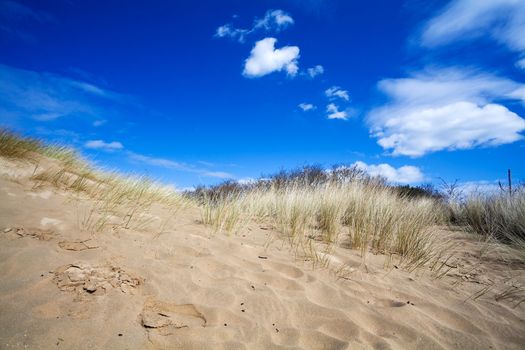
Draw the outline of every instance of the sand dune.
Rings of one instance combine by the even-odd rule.
[[[524,295],[515,293],[525,282],[525,266],[497,246],[486,246],[462,232],[439,232],[456,240],[460,259],[445,276],[438,278],[423,269],[411,272],[393,266],[385,268],[385,257],[369,254],[364,262],[357,252],[337,247],[329,260],[344,262],[348,268],[337,271],[331,267],[312,267],[311,263],[295,258],[277,232],[261,225],[251,224],[236,235],[213,234],[209,228],[199,223],[200,216],[198,208],[185,209],[171,217],[163,230],[153,229],[153,223],[166,219],[162,210],[152,210],[144,228],[132,229],[109,225],[103,232],[92,234],[79,228],[79,217],[91,200],[47,186],[36,188],[28,179],[32,172],[32,165],[2,159],[0,178],[0,348],[69,349],[523,349],[525,345],[525,303],[519,304]],[[483,260],[477,257],[482,249],[486,250]]]

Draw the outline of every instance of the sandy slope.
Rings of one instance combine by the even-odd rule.
[[[370,255],[364,266],[356,252],[338,248],[331,261],[347,262],[351,268],[339,274],[294,259],[287,245],[276,239],[265,249],[268,237],[278,235],[267,228],[254,225],[233,236],[214,234],[198,222],[198,209],[189,209],[174,216],[162,233],[152,227],[136,230],[115,227],[93,236],[79,229],[79,217],[90,202],[49,187],[34,190],[28,178],[33,168],[27,164],[0,160],[0,348],[61,349],[279,349],[390,349],[500,349],[525,347],[525,303],[515,307],[517,301],[510,298],[495,301],[495,294],[508,289],[510,283],[525,283],[525,267],[510,259],[502,263],[498,249],[490,249],[482,263],[474,256],[482,245],[462,234],[449,232],[459,243],[463,260],[445,278],[437,279],[424,271],[412,274],[397,268],[385,269],[383,257]],[[487,293],[476,299],[473,294],[487,287]]]

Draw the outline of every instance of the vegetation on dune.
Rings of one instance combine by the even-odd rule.
[[[153,221],[149,212],[153,205],[161,205],[166,212],[167,217],[159,223],[159,228],[163,230],[172,215],[180,209],[192,205],[192,200],[182,195],[173,188],[157,182],[142,176],[123,175],[116,172],[101,171],[92,166],[73,149],[59,145],[47,145],[35,139],[23,137],[6,130],[0,130],[0,156],[12,159],[22,159],[31,161],[36,165],[31,178],[34,188],[50,185],[77,195],[70,198],[78,206],[79,218],[79,228],[94,233],[102,231],[107,225],[139,229],[145,227]],[[42,156],[56,161],[41,167]],[[85,195],[91,201],[83,201]]]
[[[521,185],[511,192],[504,190],[494,193],[474,193],[459,201],[453,201],[448,207],[451,218],[455,224],[467,227],[471,231],[486,237],[488,239],[494,239],[509,245],[517,249],[525,260],[525,185]]]
[[[439,245],[432,232],[432,227],[445,222],[445,211],[436,194],[423,188],[391,187],[379,178],[372,178],[360,169],[355,167],[336,166],[327,171],[318,166],[310,166],[288,172],[283,171],[248,184],[241,184],[231,181],[208,188],[198,188],[190,194],[198,199],[203,208],[203,222],[212,226],[215,230],[234,231],[241,229],[246,222],[251,219],[271,225],[286,236],[295,245],[310,247],[309,240],[361,250],[363,257],[369,251],[397,257],[408,266],[413,267],[421,266],[433,259],[440,250]]]
[[[519,249],[525,257],[525,187],[521,186],[510,193],[480,194],[461,199],[436,190],[429,185],[420,187],[388,185],[383,179],[371,177],[357,167],[335,166],[328,170],[320,166],[308,166],[290,171],[284,171],[247,183],[228,181],[212,187],[199,187],[193,191],[182,194],[169,187],[139,176],[127,176],[95,169],[74,150],[58,145],[47,145],[37,140],[20,136],[6,130],[0,130],[0,156],[11,159],[26,159],[36,163],[32,178],[35,187],[50,185],[90,198],[89,205],[81,210],[82,200],[76,200],[79,207],[79,226],[86,231],[99,232],[109,225],[139,229],[148,226],[151,220],[150,209],[155,205],[163,206],[167,219],[159,225],[162,231],[174,213],[183,208],[197,204],[201,208],[202,222],[212,227],[215,232],[236,232],[254,221],[273,228],[282,233],[296,251],[300,251],[311,258],[319,260],[319,247],[324,247],[326,253],[336,246],[359,250],[364,258],[367,253],[384,254],[411,269],[427,265],[440,270],[448,257],[448,244],[435,234],[435,226],[449,223],[469,228],[473,231]],[[39,165],[42,156],[56,160],[41,169]]]
[[[36,152],[41,151],[44,147],[40,141],[34,139],[22,137],[7,130],[0,129],[0,156],[13,159],[14,158],[27,158],[31,152]]]
[[[478,194],[460,198],[444,190],[438,191],[428,184],[419,187],[388,185],[383,179],[371,177],[357,167],[339,166],[326,170],[319,166],[307,166],[291,171],[284,171],[244,184],[232,181],[209,187],[200,187],[187,194],[197,199],[203,209],[203,222],[212,226],[215,230],[231,232],[241,229],[250,219],[271,224],[295,243],[308,239],[321,240],[333,244],[361,250],[363,257],[368,251],[397,257],[409,266],[420,266],[431,262],[434,258],[446,256],[449,245],[433,235],[434,226],[445,224],[466,227],[472,232],[493,238],[525,253],[524,225],[525,215],[525,191],[523,185],[509,195],[504,192],[494,194]]]

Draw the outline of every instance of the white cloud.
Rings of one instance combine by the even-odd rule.
[[[378,138],[378,144],[395,155],[421,156],[427,153],[443,150],[468,149],[480,146],[493,146],[515,142],[523,137],[519,133],[525,129],[525,120],[504,106],[494,102],[504,100],[518,100],[525,104],[525,86],[511,80],[465,70],[450,69],[448,70],[431,70],[417,74],[411,78],[382,80],[379,84],[379,89],[392,99],[389,103],[370,112],[368,120],[371,126],[372,135]]]
[[[236,28],[230,23],[218,27],[214,36],[222,38],[227,37],[244,43],[246,36],[258,30],[264,30],[268,32],[273,31],[278,32],[295,23],[293,19],[288,13],[278,9],[279,10],[268,10],[262,19],[255,19],[252,28],[248,29]]]
[[[324,73],[324,67],[321,65],[316,65],[315,67],[309,68],[307,69],[307,73],[311,78],[315,78],[315,77]]]
[[[248,77],[260,77],[269,74],[273,72],[285,70],[289,76],[295,76],[298,70],[299,47],[293,46],[286,46],[279,49],[275,49],[276,38],[265,38],[257,42],[251,51],[250,57],[246,59],[243,74]]]
[[[242,185],[249,185],[257,183],[258,180],[254,178],[250,177],[247,177],[239,179],[238,178],[237,183],[238,183]]]
[[[339,111],[338,107],[333,103],[331,103],[327,105],[327,110],[326,110],[328,114],[327,117],[329,119],[336,119],[347,120],[349,116],[347,112],[343,111]]]
[[[244,42],[245,38],[246,35],[250,33],[250,30],[237,28],[234,28],[232,24],[225,24],[225,25],[218,27],[216,31],[215,36],[220,38],[227,37],[237,40],[240,42]]]
[[[418,167],[412,166],[402,166],[398,168],[395,168],[390,165],[385,163],[376,165],[369,165],[361,161],[357,161],[352,165],[365,171],[370,175],[374,177],[378,177],[377,176],[385,178],[388,182],[406,184],[416,183],[424,181],[424,175]]]
[[[346,101],[349,101],[349,96],[348,91],[344,90],[337,86],[333,86],[325,91],[326,96],[332,99],[337,97],[342,99]]]
[[[467,197],[472,195],[495,194],[502,191],[497,181],[490,181],[482,180],[480,181],[474,181],[462,182],[457,184],[457,192],[456,196],[463,197]]]
[[[389,119],[387,126],[388,136],[382,135],[378,142],[384,149],[393,149],[395,154],[414,156],[420,156],[426,153],[446,149],[452,150],[457,149],[469,149],[478,146],[493,146],[515,142],[523,137],[518,132],[525,129],[525,121],[505,107],[497,104],[488,104],[482,107],[470,102],[462,101],[434,108],[419,109],[395,118]]]
[[[308,111],[316,109],[316,106],[312,105],[314,104],[306,103],[301,103],[297,106],[300,108],[304,111]]]
[[[110,142],[106,142],[102,140],[91,140],[86,142],[84,146],[87,148],[92,149],[97,149],[107,151],[111,151],[120,150],[124,148],[122,144],[120,142],[114,141]]]
[[[283,11],[278,9],[279,10],[270,10],[266,12],[265,16],[261,19],[255,21],[254,28],[263,28],[268,31],[273,30],[279,31],[289,26],[290,25],[294,24],[293,18],[287,13]]]
[[[428,21],[424,28],[421,39],[424,46],[433,47],[449,43],[454,41],[474,39],[480,37],[489,37],[505,45],[512,51],[525,52],[525,1],[521,0],[453,0],[436,16]]]

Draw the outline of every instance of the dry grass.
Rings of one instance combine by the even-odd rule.
[[[109,224],[127,229],[141,230],[152,226],[154,216],[151,213],[153,206],[158,206],[167,216],[174,216],[179,210],[193,205],[192,200],[184,197],[173,188],[153,181],[147,178],[138,176],[125,176],[115,173],[95,171],[88,167],[73,170],[66,166],[47,169],[36,173],[31,177],[35,182],[35,186],[43,186],[48,184],[74,194],[71,198],[76,204],[79,209],[79,227],[83,230],[94,233],[102,231]],[[164,231],[167,221],[159,223],[159,229]],[[82,204],[87,197],[90,201],[88,207]]]
[[[34,189],[49,185],[67,192],[78,209],[78,220],[79,228],[93,233],[100,232],[109,224],[129,229],[142,229],[151,226],[152,218],[150,211],[154,205],[160,206],[164,212],[171,216],[181,209],[193,205],[193,201],[177,192],[174,188],[161,184],[141,176],[125,176],[117,173],[98,170],[93,167],[73,149],[59,145],[46,145],[35,139],[23,137],[6,130],[0,130],[0,156],[12,159],[28,160],[36,164],[31,178]],[[158,229],[163,230],[169,220],[161,221]],[[53,162],[45,162],[45,158],[52,158]],[[39,164],[43,161],[47,164],[44,168]]]
[[[210,225],[217,231],[235,232],[245,224],[247,219],[252,219],[272,225],[285,235],[294,247],[305,247],[305,251],[312,250],[312,241],[324,243],[323,247],[343,244],[347,247],[360,250],[364,258],[367,252],[377,253],[398,257],[399,263],[412,267],[419,267],[429,262],[438,255],[437,242],[430,230],[434,225],[444,223],[444,215],[441,204],[431,198],[410,198],[401,196],[392,189],[378,182],[354,180],[349,182],[329,182],[305,186],[304,183],[291,182],[286,185],[254,188],[248,191],[234,192],[214,200],[203,200],[203,222]],[[319,252],[311,252],[305,255],[313,256]]]
[[[27,158],[32,152],[36,152],[41,151],[44,147],[40,141],[34,139],[24,138],[18,135],[3,129],[0,129],[0,156],[12,159],[16,159]]]
[[[520,186],[511,194],[503,191],[491,194],[473,193],[465,199],[461,201],[452,202],[449,207],[454,219],[457,224],[465,226],[471,231],[477,233],[490,239],[494,239],[507,244],[516,250],[523,260],[525,260],[525,186]]]

